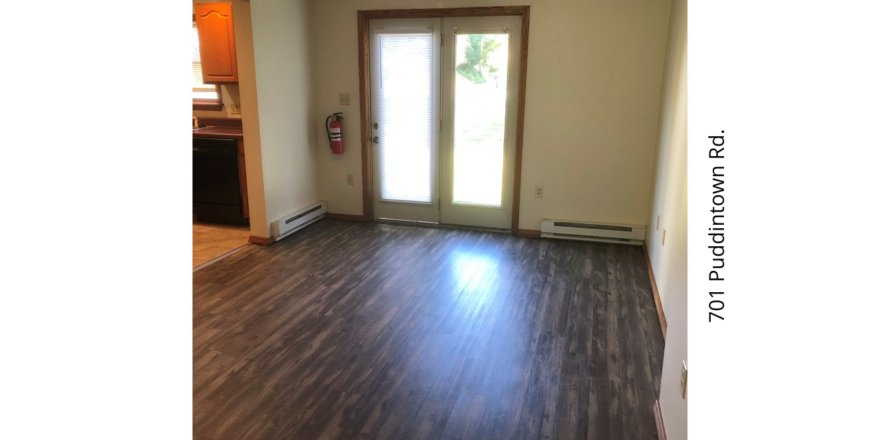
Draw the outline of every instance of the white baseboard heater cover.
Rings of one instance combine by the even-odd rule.
[[[271,228],[271,232],[275,241],[279,241],[289,235],[322,218],[327,210],[326,202],[321,201],[316,204],[303,209],[272,223]]]
[[[645,226],[622,224],[613,224],[564,220],[544,219],[541,224],[541,236],[548,238],[603,242],[610,243],[640,245],[644,243],[646,230]]]

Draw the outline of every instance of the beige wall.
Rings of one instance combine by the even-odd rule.
[[[680,380],[681,362],[687,360],[687,0],[674,0],[670,21],[663,89],[651,213],[648,222],[649,226],[648,248],[668,326],[659,399],[669,440],[683,440],[687,438],[687,400],[682,398],[680,392]],[[665,245],[661,244],[664,229],[666,233]],[[658,215],[661,220],[657,229]]]
[[[666,39],[670,4],[668,0],[597,1],[565,0],[503,1],[343,0],[312,3],[313,80],[315,128],[319,128],[328,114],[343,110],[346,153],[341,156],[330,155],[323,132],[316,132],[321,196],[329,202],[330,212],[362,215],[356,10],[364,9],[423,8],[531,4],[531,11],[522,184],[521,228],[539,230],[541,218],[554,218],[644,224],[648,211]],[[352,93],[352,106],[338,106],[338,93]],[[533,198],[535,185],[544,185],[544,199]],[[354,174],[356,185],[346,186],[345,174]]]
[[[264,224],[256,225],[258,219],[252,218],[251,226],[253,235],[268,236],[268,232],[258,233],[258,226],[267,228],[271,222],[320,200],[317,183],[312,102],[312,85],[309,64],[309,38],[308,2],[304,0],[265,0],[251,3],[251,18],[258,26],[252,27],[259,123],[259,138],[261,149],[262,181],[265,200]]]

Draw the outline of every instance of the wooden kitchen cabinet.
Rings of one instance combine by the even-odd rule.
[[[228,83],[238,83],[238,75],[231,3],[194,3],[195,18],[199,39],[199,44],[203,82],[207,84]]]

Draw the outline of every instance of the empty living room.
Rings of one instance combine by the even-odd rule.
[[[193,437],[199,439],[686,439],[687,401],[681,370],[686,361],[687,148],[686,1],[593,2],[559,1],[516,4],[453,2],[336,1],[234,2],[225,10],[211,2],[193,3],[205,70],[212,19],[234,29],[238,79],[231,107],[240,108],[249,208],[250,243],[198,267],[193,271],[192,408]],[[201,122],[221,115],[193,111]]]

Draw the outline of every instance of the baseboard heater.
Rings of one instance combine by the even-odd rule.
[[[301,210],[272,223],[271,228],[272,235],[275,241],[279,241],[287,236],[324,217],[327,210],[326,202],[321,201],[316,204]]]
[[[613,224],[544,219],[541,224],[541,237],[576,240],[638,245],[643,245],[645,237],[645,226],[621,224]]]

